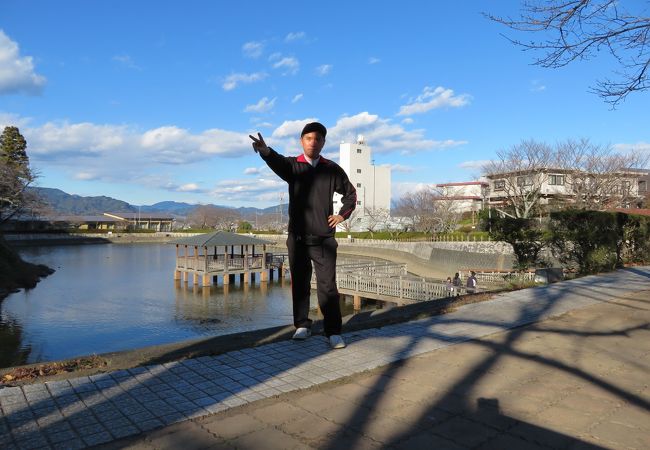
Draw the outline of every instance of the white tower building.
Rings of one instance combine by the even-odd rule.
[[[379,167],[374,165],[371,153],[371,148],[366,144],[363,136],[359,135],[355,143],[340,143],[340,158],[339,165],[344,169],[357,192],[357,203],[355,216],[359,218],[381,209],[390,212],[391,196],[391,175],[389,167]],[[341,208],[340,195],[334,194],[334,212]]]

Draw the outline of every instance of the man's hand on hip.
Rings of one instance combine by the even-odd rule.
[[[259,152],[262,156],[266,156],[270,153],[270,149],[266,144],[261,134],[261,133],[258,132],[258,138],[253,137],[255,136],[249,135],[249,136],[253,141],[252,145],[255,152],[257,153]]]
[[[334,228],[339,224],[345,220],[341,215],[332,215],[328,216],[328,224],[330,228]]]

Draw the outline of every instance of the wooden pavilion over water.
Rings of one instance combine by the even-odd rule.
[[[278,263],[274,262],[273,254],[267,251],[267,247],[271,242],[249,236],[222,231],[212,232],[171,241],[171,243],[176,245],[176,265],[174,273],[174,280],[184,279],[188,283],[190,274],[193,276],[193,284],[198,285],[199,277],[202,277],[202,286],[210,286],[213,280],[218,283],[218,276],[222,277],[224,286],[235,281],[235,275],[240,275],[242,282],[248,283],[250,277],[253,281],[256,273],[260,275],[260,281],[268,281],[269,273]],[[283,273],[283,267],[278,267],[281,273]]]

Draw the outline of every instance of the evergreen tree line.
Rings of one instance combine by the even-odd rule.
[[[567,209],[550,213],[549,217],[543,220],[527,218],[498,217],[489,219],[488,226],[491,239],[511,243],[516,257],[515,269],[524,270],[534,267],[545,267],[551,263],[545,256],[550,254],[567,268],[581,274],[587,274],[613,270],[628,264],[650,264],[650,217],[617,212],[596,211],[575,209]]]

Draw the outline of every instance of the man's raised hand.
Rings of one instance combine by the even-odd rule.
[[[266,156],[270,153],[270,149],[266,144],[261,134],[262,133],[257,132],[258,138],[254,137],[255,136],[249,135],[249,136],[253,141],[252,145],[255,152],[257,153],[259,152],[262,156]]]

